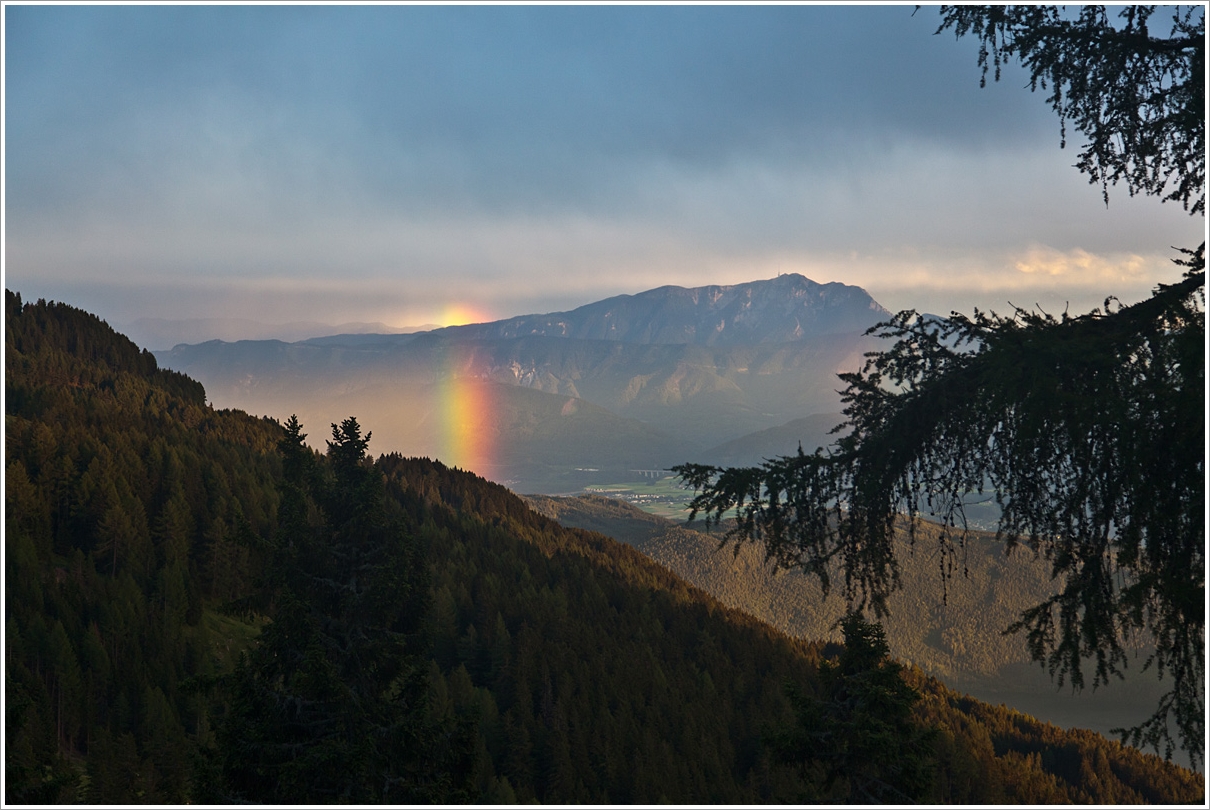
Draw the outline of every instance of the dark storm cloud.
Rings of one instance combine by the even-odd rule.
[[[788,270],[867,286],[877,296],[900,290],[999,290],[1030,284],[1100,285],[1119,276],[1145,291],[1168,245],[1194,243],[1201,225],[1175,211],[1119,195],[1108,213],[1058,149],[1058,123],[1019,70],[981,91],[973,43],[935,35],[936,9],[881,7],[6,6],[6,269],[11,286],[53,289],[79,305],[126,307],[118,317],[265,313],[278,320],[319,319],[325,306],[339,319],[421,323],[433,309],[458,300],[515,314],[663,284],[733,283]]]
[[[905,8],[605,8],[304,7],[18,8],[9,9],[9,88],[11,181],[23,200],[57,206],[122,193],[146,198],[158,185],[181,182],[175,164],[251,172],[269,182],[373,194],[374,204],[536,207],[609,204],[621,168],[659,161],[698,170],[716,167],[737,155],[808,162],[833,158],[859,138],[886,145],[921,138],[956,148],[983,148],[1054,125],[1030,98],[1014,94],[1009,103],[978,91],[969,50],[930,35],[935,20]],[[306,166],[308,156],[331,167]]]

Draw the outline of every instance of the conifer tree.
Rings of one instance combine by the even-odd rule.
[[[936,320],[905,311],[870,332],[896,341],[890,350],[871,354],[861,372],[842,375],[847,433],[826,450],[775,459],[758,468],[725,470],[697,464],[676,468],[700,493],[691,506],[714,521],[737,509],[735,541],[764,543],[770,560],[817,575],[826,591],[838,566],[849,597],[882,615],[888,594],[900,585],[893,538],[901,515],[907,515],[909,539],[914,541],[918,516],[941,521],[943,573],[957,569],[967,530],[964,508],[970,496],[994,499],[1002,515],[997,531],[1009,549],[1024,543],[1049,561],[1060,592],[1024,613],[1012,628],[1026,632],[1031,653],[1062,683],[1085,686],[1084,666],[1092,658],[1094,687],[1120,675],[1127,662],[1122,640],[1141,631],[1155,640],[1154,651],[1144,665],[1169,678],[1170,688],[1146,722],[1121,734],[1170,755],[1177,743],[1201,762],[1205,732],[1205,512],[1204,489],[1205,243],[1175,259],[1182,276],[1131,307],[1107,298],[1103,310],[1062,317],[1019,310],[1011,318],[978,312]],[[1167,9],[1165,27],[1154,6],[1125,6],[1114,20],[1103,6],[1088,6],[1069,12],[1050,6],[943,6],[941,30],[978,37],[982,69],[1019,59],[1060,117],[1088,138],[1076,166],[1107,193],[1109,185],[1179,203],[1192,214],[1205,214],[1204,7]]]
[[[798,765],[817,792],[813,799],[862,803],[901,803],[921,800],[930,786],[933,765],[931,750],[935,732],[919,726],[912,718],[912,708],[920,695],[902,679],[902,665],[888,658],[888,648],[882,627],[853,612],[841,619],[845,647],[837,660],[820,662],[818,695],[793,683],[790,690],[798,725],[773,737],[771,746],[781,760]]]
[[[408,803],[446,799],[456,794],[440,729],[427,720],[425,669],[420,641],[427,601],[427,576],[418,544],[385,509],[383,479],[367,455],[368,440],[353,417],[334,426],[326,458],[318,458],[306,446],[297,418],[289,419],[280,447],[283,461],[279,526],[265,589],[271,600],[270,619],[256,646],[229,680],[230,712],[218,734],[221,754],[220,796],[234,800],[273,803]]]

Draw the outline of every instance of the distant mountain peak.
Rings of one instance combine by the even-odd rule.
[[[341,334],[405,334],[437,328],[434,324],[415,327],[395,327],[379,322],[368,323],[358,322],[333,324],[308,321],[294,321],[286,323],[264,323],[248,319],[220,318],[167,319],[143,317],[123,326],[122,331],[138,345],[155,349],[162,349],[182,344],[198,344],[217,339],[227,342],[243,340],[279,340],[285,342],[294,342],[317,337]]]
[[[521,316],[485,324],[448,328],[459,335],[489,338],[513,338],[529,336],[548,336],[647,344],[690,344],[726,346],[789,342],[829,335],[861,332],[891,315],[862,288],[835,282],[821,284],[793,272],[768,279],[729,285],[713,285],[691,288],[669,285],[634,294],[618,295],[565,312]]]

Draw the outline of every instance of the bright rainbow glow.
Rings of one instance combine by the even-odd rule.
[[[470,377],[452,349],[437,387],[438,396],[437,409],[441,419],[439,459],[448,466],[471,471],[484,477],[491,477],[494,472],[497,427],[495,423],[496,404],[492,392],[492,383]]]

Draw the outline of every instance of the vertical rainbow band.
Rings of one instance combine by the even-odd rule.
[[[439,459],[448,466],[470,471],[488,478],[494,473],[496,427],[494,423],[495,405],[491,383],[471,377],[454,347],[449,347],[443,375],[437,385],[438,399],[437,408],[440,415],[440,448]]]

